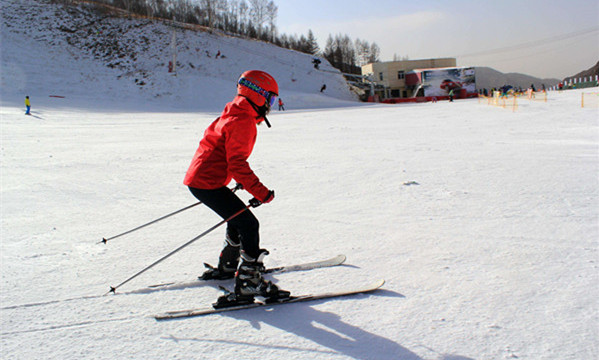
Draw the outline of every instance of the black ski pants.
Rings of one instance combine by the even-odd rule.
[[[249,209],[227,222],[227,235],[232,241],[236,242],[240,241],[242,250],[253,258],[257,258],[259,254],[259,223],[257,219]],[[242,200],[234,194],[232,190],[227,187],[223,187],[209,190],[189,187],[190,191],[195,197],[214,211],[225,220],[246,207]]]

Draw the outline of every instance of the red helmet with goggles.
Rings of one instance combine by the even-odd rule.
[[[265,106],[269,108],[274,104],[278,95],[278,85],[274,78],[266,72],[257,70],[249,70],[242,74],[238,81],[237,92],[238,94],[247,98],[257,106]]]

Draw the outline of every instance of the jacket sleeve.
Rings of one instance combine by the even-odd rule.
[[[254,174],[247,161],[252,152],[257,134],[256,124],[251,120],[247,121],[240,120],[229,123],[226,129],[226,136],[225,145],[228,168],[229,172],[238,183],[242,184],[245,189],[256,198],[261,201],[265,200],[268,195],[269,190],[260,181],[258,177]]]

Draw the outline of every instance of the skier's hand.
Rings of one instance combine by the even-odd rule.
[[[261,205],[262,204],[258,199],[254,198],[253,198],[249,200],[249,205],[254,208],[255,208]]]
[[[267,203],[271,202],[274,198],[274,190],[269,190],[268,194],[264,200],[262,201],[259,200],[255,198],[250,199],[249,202],[250,206],[255,208],[256,207],[257,207],[264,203],[264,204]]]

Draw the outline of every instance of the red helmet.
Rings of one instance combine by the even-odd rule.
[[[278,95],[278,85],[276,81],[272,76],[265,72],[257,70],[250,70],[243,73],[238,80],[237,92],[238,94],[247,98],[257,106],[261,106],[265,105],[271,107]]]

